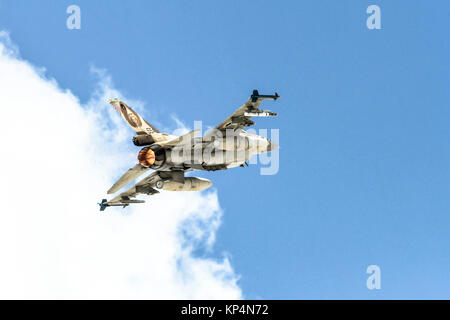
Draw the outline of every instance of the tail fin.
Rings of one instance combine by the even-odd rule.
[[[137,113],[133,109],[128,106],[122,101],[116,98],[108,101],[119,113],[123,118],[138,135],[144,134],[148,134],[159,133],[157,129],[151,125]]]

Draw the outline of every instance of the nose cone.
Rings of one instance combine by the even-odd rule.
[[[273,151],[279,149],[279,146],[275,143],[271,141],[270,140],[267,148],[267,150],[268,152]]]
[[[198,181],[198,190],[203,190],[208,188],[212,186],[212,182],[210,180],[202,178],[196,178]]]

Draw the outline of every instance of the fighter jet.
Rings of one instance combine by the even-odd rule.
[[[278,115],[272,111],[258,109],[263,100],[277,100],[280,96],[276,93],[272,95],[261,95],[254,89],[249,99],[230,116],[216,127],[208,132],[202,137],[196,137],[197,131],[193,131],[181,136],[176,136],[160,132],[121,100],[117,99],[108,101],[136,133],[132,140],[135,146],[142,147],[137,155],[138,163],[122,175],[119,179],[106,193],[111,194],[115,193],[142,175],[153,169],[152,173],[125,191],[110,200],[104,199],[99,203],[101,212],[111,206],[120,206],[125,207],[131,204],[146,202],[143,200],[131,199],[140,194],[152,195],[157,193],[161,190],[174,191],[199,191],[209,188],[212,184],[211,180],[195,177],[185,177],[185,173],[189,171],[200,170],[208,171],[223,170],[239,166],[243,167],[252,155],[269,152],[279,147],[267,138],[247,132],[243,129],[254,124],[250,117],[270,117]]]

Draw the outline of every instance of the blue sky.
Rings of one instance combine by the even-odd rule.
[[[192,126],[194,120],[201,120],[207,125],[217,125],[246,100],[253,88],[265,93],[279,92],[281,99],[266,106],[279,114],[279,118],[259,119],[256,128],[278,128],[280,132],[280,171],[274,176],[260,176],[258,165],[202,175],[214,181],[224,215],[213,255],[230,252],[233,268],[242,276],[239,283],[247,298],[293,299],[314,298],[449,298],[450,289],[450,234],[450,144],[449,3],[422,1],[149,1],[0,1],[0,29],[9,31],[23,58],[46,68],[48,76],[56,78],[61,87],[71,89],[83,102],[89,99],[97,80],[90,70],[91,65],[108,70],[117,88],[127,95],[146,103],[145,118],[151,123],[174,126],[171,114]],[[80,5],[82,15],[81,30],[67,30],[65,9],[72,4]],[[381,291],[366,289],[366,267],[373,263],[381,267]],[[381,7],[382,30],[368,30],[366,9],[372,3]]]

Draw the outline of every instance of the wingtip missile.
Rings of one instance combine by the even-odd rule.
[[[108,199],[101,199],[103,200],[99,203],[98,204],[100,207],[100,211],[104,211],[107,207],[114,206],[121,206],[124,208],[131,204],[144,203],[146,202],[143,200],[139,200],[123,199],[119,202],[113,202],[111,203],[106,200]]]
[[[98,204],[100,207],[100,211],[104,211],[109,205],[107,203],[107,199],[101,199],[103,200],[99,203]]]
[[[253,92],[250,98],[252,102],[256,102],[259,99],[269,99],[276,100],[280,97],[278,93],[276,91],[274,95],[260,95],[258,91],[259,90],[253,90]]]

